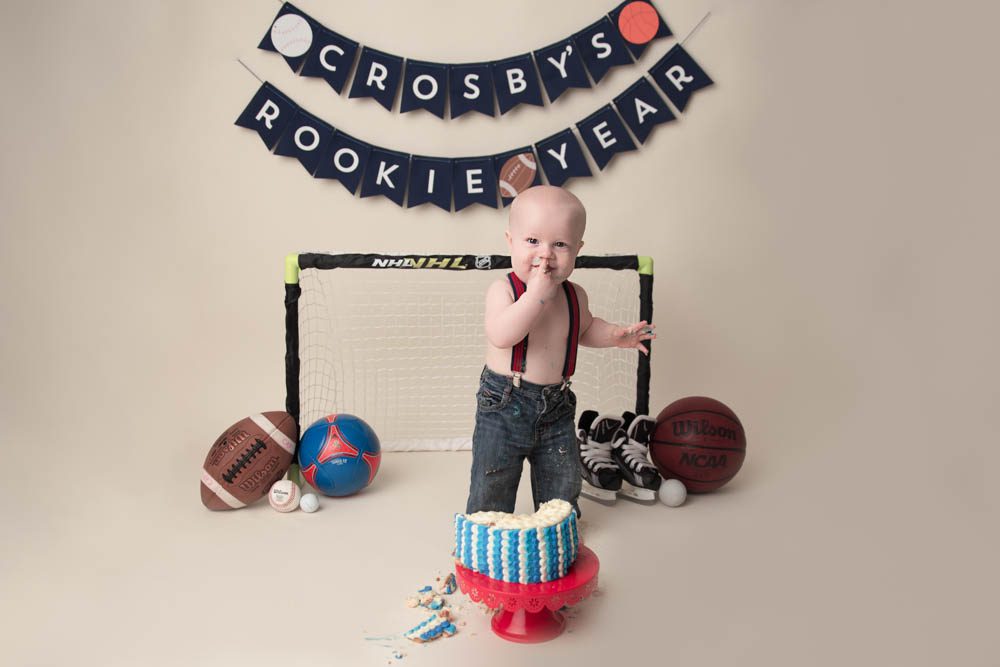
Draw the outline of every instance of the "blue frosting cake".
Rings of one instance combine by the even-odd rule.
[[[564,577],[577,557],[579,540],[575,513],[570,503],[558,499],[543,503],[534,515],[516,515],[500,512],[482,512],[455,515],[455,558],[464,567],[497,580],[518,583],[537,583],[555,580]]]

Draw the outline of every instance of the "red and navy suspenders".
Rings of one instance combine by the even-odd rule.
[[[574,374],[579,337],[579,323],[580,317],[579,306],[576,291],[569,281],[562,282],[569,310],[569,332],[567,338],[566,354],[562,374],[564,387],[569,385],[569,378]],[[512,348],[511,365],[514,386],[520,386],[520,379],[526,367],[526,359],[528,344],[528,335]],[[507,276],[513,291],[515,302],[526,292],[526,284],[511,271]]]

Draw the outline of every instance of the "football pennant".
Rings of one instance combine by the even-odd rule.
[[[409,169],[409,154],[378,148],[373,148],[369,158],[362,183],[361,198],[377,195],[385,196],[399,206],[403,205]]]
[[[606,15],[601,19],[575,35],[573,39],[578,48],[583,61],[592,78],[595,83],[599,82],[611,67],[632,64],[633,61],[625,44],[617,30]]]
[[[671,103],[680,111],[684,111],[694,92],[709,86],[714,83],[681,45],[677,44],[668,51],[649,71],[654,80],[667,96]]]
[[[537,165],[537,161],[531,146],[526,146],[493,156],[494,167],[498,180],[498,187],[503,208],[508,206],[518,194],[535,185],[541,184],[541,177]]]
[[[372,97],[388,110],[392,110],[397,90],[399,86],[403,64],[403,58],[378,51],[369,47],[362,47],[361,53],[349,96],[350,98],[365,97]]]
[[[352,195],[356,193],[372,151],[372,146],[337,130],[326,151],[321,157],[318,168],[313,175],[318,178],[325,178],[338,180]]]
[[[449,65],[450,118],[456,118],[469,111],[475,111],[491,117],[495,116],[494,94],[492,72],[489,63]]]
[[[430,202],[446,211],[451,211],[453,160],[447,159],[413,156],[411,162],[407,201],[407,208]]]
[[[572,40],[568,39],[534,52],[534,58],[543,84],[550,102],[555,100],[569,88],[590,88],[590,83],[578,51]]]
[[[410,60],[406,60],[401,105],[401,114],[417,109],[424,109],[443,119],[445,114],[445,104],[447,97],[448,65]]]
[[[497,181],[491,157],[478,157],[476,158],[464,158],[454,160],[453,186],[455,210],[459,211],[474,203],[482,204],[497,209]]]
[[[573,177],[591,177],[592,173],[576,137],[570,128],[536,143],[535,148],[549,185],[560,186]]]
[[[359,44],[324,27],[320,28],[314,36],[314,46],[307,55],[300,74],[302,76],[323,78],[338,94],[342,92],[358,51]]]
[[[637,0],[625,0],[609,14],[610,20],[617,28],[627,47],[634,57],[638,59],[652,41],[673,35],[652,2]]]
[[[627,151],[635,150],[636,146],[628,134],[624,124],[610,105],[606,105],[576,125],[582,137],[597,165],[602,170],[616,154]]]
[[[314,43],[314,38],[322,26],[306,14],[287,1],[282,6],[272,23],[271,27],[261,40],[258,48],[265,50],[278,52],[285,60],[293,72],[298,72]]]
[[[274,152],[279,155],[297,158],[310,175],[316,171],[321,157],[333,138],[334,130],[332,126],[299,108],[297,112],[278,142]]]
[[[265,82],[258,90],[254,97],[238,118],[235,124],[239,126],[255,130],[269,150],[273,149],[280,137],[299,109],[297,105],[272,85]]]
[[[540,86],[533,61],[529,53],[504,60],[492,63],[493,80],[501,115],[520,104],[529,104],[539,106],[544,106]]]
[[[657,93],[655,88],[644,76],[614,99],[614,104],[620,116],[625,120],[632,132],[642,145],[656,125],[676,120],[676,117],[664,99]]]

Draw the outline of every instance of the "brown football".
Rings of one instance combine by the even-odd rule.
[[[252,415],[236,423],[219,436],[208,453],[201,472],[201,498],[204,505],[211,510],[226,510],[242,508],[266,496],[272,484],[283,477],[291,464],[295,451],[297,434],[294,419],[286,412],[274,411]]]

